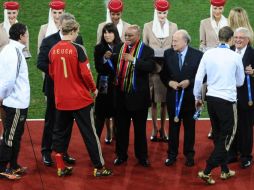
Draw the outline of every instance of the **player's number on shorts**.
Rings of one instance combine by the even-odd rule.
[[[63,63],[64,75],[65,78],[68,78],[67,68],[66,63],[66,61],[64,57],[61,57],[62,63]]]

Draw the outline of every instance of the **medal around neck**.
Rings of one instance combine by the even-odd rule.
[[[175,115],[174,120],[176,123],[179,122],[179,118],[176,116]]]

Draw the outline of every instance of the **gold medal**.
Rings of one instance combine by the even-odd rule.
[[[174,120],[175,122],[179,122],[179,118],[176,116],[175,115]]]
[[[248,105],[251,106],[253,105],[253,101],[248,101]]]

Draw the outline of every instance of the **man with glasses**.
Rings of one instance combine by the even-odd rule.
[[[237,129],[236,137],[230,149],[229,154],[228,162],[237,161],[237,153],[240,152],[240,165],[242,168],[246,168],[250,166],[252,162],[253,135],[254,115],[254,111],[253,98],[251,97],[254,93],[254,78],[253,80],[254,72],[254,49],[250,46],[251,32],[246,28],[241,27],[237,28],[234,34],[234,43],[233,50],[238,53],[239,53],[242,59],[245,72],[246,79],[243,86],[237,88],[237,97],[238,101],[237,106],[237,112],[238,116]]]

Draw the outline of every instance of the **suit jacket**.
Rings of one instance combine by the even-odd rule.
[[[98,25],[97,34],[97,40],[96,44],[99,44],[101,40],[102,32],[103,27],[106,25],[106,22],[103,22]],[[123,28],[121,37],[121,41],[124,42],[125,40],[125,35],[124,37],[125,32],[130,24],[124,21],[122,21],[123,23]]]
[[[189,46],[188,47],[188,48],[183,65],[181,70],[179,69],[179,65],[177,52],[172,49],[169,49],[165,51],[164,56],[165,60],[165,64],[160,74],[161,78],[162,81],[167,88],[167,104],[169,105],[170,109],[168,110],[172,117],[175,113],[175,90],[168,85],[169,81],[173,80],[174,81],[180,82],[187,79],[190,81],[190,85],[185,89],[185,92],[181,109],[186,110],[194,110],[195,108],[195,99],[193,93],[194,82],[196,73],[201,59],[203,54],[202,52],[193,48]],[[179,96],[180,98],[180,94],[179,92]]]
[[[250,106],[248,106],[248,93],[247,82],[247,78],[245,77],[244,85],[240,87],[237,88],[237,103],[240,108],[246,110],[250,109],[254,109],[254,105]],[[249,65],[251,65],[253,69],[254,67],[254,49],[250,46],[248,45],[244,54],[243,59],[242,58],[244,68]],[[254,78],[252,77],[250,77],[251,87],[252,98],[254,101]],[[235,51],[235,47],[233,46],[231,49]]]
[[[43,86],[43,91],[46,96],[53,98],[54,96],[54,87],[53,80],[50,78],[49,73],[49,59],[48,55],[52,47],[60,41],[61,41],[61,38],[59,32],[56,33],[51,35],[43,39],[41,44],[40,49],[38,56],[37,63],[37,68],[38,68],[45,73],[45,76]],[[82,37],[80,36],[78,36],[75,42],[79,44],[83,45]]]
[[[200,27],[200,50],[205,51],[209,48],[211,48],[215,47],[219,44],[219,40],[218,37],[211,24],[210,18],[206,18],[208,19],[201,20]]]
[[[124,107],[128,110],[132,111],[145,109],[149,107],[150,105],[149,81],[149,73],[152,72],[155,66],[153,58],[154,54],[154,53],[153,49],[145,45],[144,45],[142,53],[140,58],[136,60],[135,68],[136,74],[136,90],[137,91],[128,93],[121,90],[120,91],[120,86],[116,86],[116,99],[115,103],[116,109],[120,109]],[[115,51],[114,62],[117,67],[117,62],[120,50],[122,46],[123,45],[120,45],[115,48],[114,53]]]
[[[107,115],[108,117],[113,116],[114,112],[114,93],[115,83],[114,85],[115,79],[115,68],[113,64],[114,69],[111,68],[108,63],[104,63],[104,55],[106,51],[112,51],[108,45],[106,44],[101,44],[101,43],[95,46],[94,57],[95,66],[97,73],[98,73],[96,86],[99,91],[97,98],[96,96],[95,111],[96,115]],[[99,84],[100,79],[102,75],[107,76],[108,76],[108,85],[107,94],[104,94],[100,93]],[[114,61],[111,58],[112,62]],[[107,108],[106,110],[105,112],[105,108]]]

